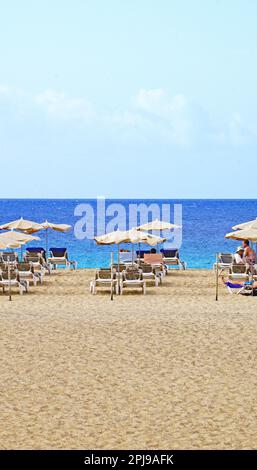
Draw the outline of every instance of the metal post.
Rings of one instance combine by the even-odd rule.
[[[119,296],[121,291],[120,288],[120,243],[118,243],[118,290]]]
[[[46,262],[48,258],[48,230],[46,227]]]
[[[10,264],[10,260],[9,255],[7,259],[8,267],[8,287],[9,297],[9,301],[13,300],[12,299],[11,292],[11,279]]]
[[[113,278],[113,252],[111,252],[111,275]],[[113,283],[111,283],[111,301],[113,301]]]
[[[216,301],[218,301],[218,253],[216,253]]]

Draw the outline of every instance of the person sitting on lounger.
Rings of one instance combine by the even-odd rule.
[[[249,265],[254,265],[256,262],[256,255],[254,251],[249,245],[249,241],[247,240],[246,239],[243,243],[244,251],[244,257],[247,263],[251,264]]]
[[[244,255],[244,249],[241,245],[240,247],[238,247],[234,256],[234,262],[237,264],[245,264],[246,262]]]

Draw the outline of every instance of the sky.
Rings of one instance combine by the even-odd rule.
[[[0,198],[93,198],[101,195],[110,198],[256,198],[257,148],[257,2],[253,0],[129,0],[36,0],[0,0],[0,155],[1,173]]]

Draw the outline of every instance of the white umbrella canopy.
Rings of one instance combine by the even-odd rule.
[[[21,216],[21,218],[4,224],[0,226],[0,230],[16,230],[29,234],[33,234],[43,229],[42,225],[36,222],[24,219]]]
[[[140,231],[137,229],[132,229],[128,231],[129,237],[131,243],[143,243],[147,244],[151,246],[155,246],[160,243],[164,243],[167,239],[144,232]]]
[[[257,217],[256,219],[236,225],[232,227],[233,230],[237,230],[252,229],[257,229]]]
[[[229,239],[239,240],[243,241],[244,240],[248,240],[253,242],[257,242],[257,228],[247,228],[245,229],[239,230],[232,232],[228,233],[225,237]]]
[[[71,225],[65,224],[58,224],[50,222],[47,220],[41,224],[41,225],[45,232],[46,238],[45,236],[46,248],[46,256],[48,256],[48,230],[53,230],[59,232],[64,233],[68,232],[71,228]]]
[[[107,245],[118,244],[118,277],[120,276],[120,272],[119,268],[120,262],[120,251],[119,247],[121,243],[130,243],[134,244],[139,243],[145,243],[149,245],[154,246],[167,240],[145,232],[141,232],[134,228],[130,230],[126,231],[122,231],[118,230],[99,236],[94,238],[98,245]]]
[[[60,232],[64,233],[69,231],[71,229],[71,225],[65,224],[58,224],[52,223],[46,220],[46,221],[41,224],[42,228],[46,230],[51,229]]]
[[[13,242],[9,242],[1,240],[0,241],[0,249],[2,250],[11,249],[20,248],[22,244],[21,242],[17,243]]]
[[[95,237],[94,240],[100,245],[105,245],[118,244],[122,243],[129,242],[129,238],[128,231],[118,230],[99,236]]]
[[[0,247],[1,249],[12,248],[18,248],[27,243],[34,240],[39,240],[39,237],[30,235],[28,234],[19,233],[14,231],[10,231],[0,234]]]
[[[150,231],[158,231],[169,230],[177,228],[181,228],[181,226],[170,223],[166,221],[162,221],[157,219],[155,220],[137,227],[137,230]]]
[[[163,243],[167,239],[160,237],[144,232],[141,232],[136,229],[132,229],[127,231],[121,231],[119,230],[102,235],[98,237],[95,237],[95,241],[100,245],[107,245],[125,243],[145,243],[154,246],[159,243]]]

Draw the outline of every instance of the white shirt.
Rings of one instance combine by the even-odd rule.
[[[234,256],[235,263],[238,264],[245,264],[245,262],[243,258],[238,254],[240,253],[236,253]]]

